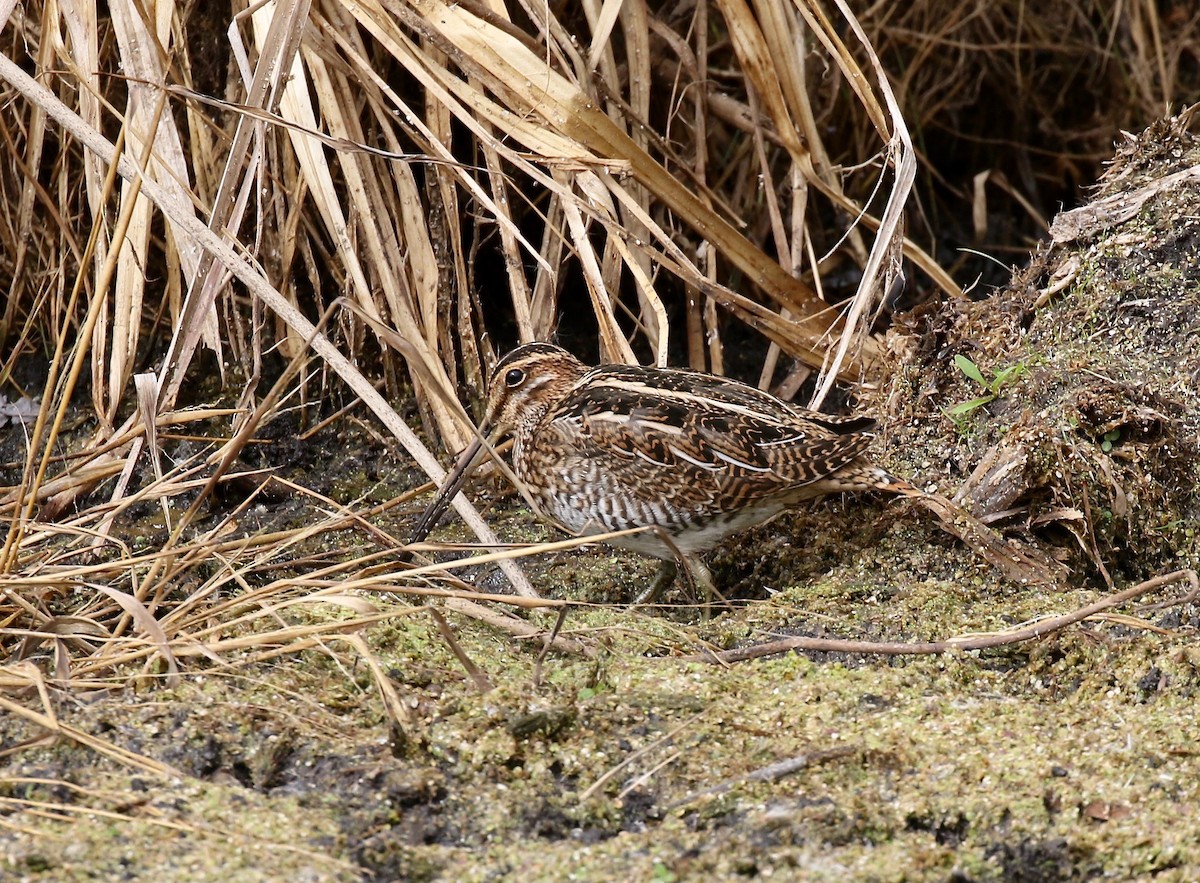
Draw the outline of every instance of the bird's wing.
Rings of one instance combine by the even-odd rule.
[[[572,446],[585,455],[613,455],[630,464],[630,472],[659,486],[695,483],[698,491],[752,498],[819,481],[852,462],[864,452],[871,438],[854,432],[839,435],[828,424],[807,418],[812,414],[744,384],[695,372],[655,371],[652,376],[642,368],[608,368],[591,371],[557,409],[550,421],[571,436]],[[632,465],[638,460],[648,468]]]

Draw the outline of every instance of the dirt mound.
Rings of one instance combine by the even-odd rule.
[[[1200,140],[1192,131],[1192,112],[1154,125],[1121,145],[1089,204],[1059,215],[1051,227],[1051,239],[1007,288],[982,301],[961,301],[901,318],[889,342],[899,358],[884,410],[893,415],[889,444],[910,474],[954,491],[980,518],[1007,532],[1019,532],[1047,547],[1079,572],[1136,578],[1197,560],[1196,522],[1200,514],[1200,175]]]

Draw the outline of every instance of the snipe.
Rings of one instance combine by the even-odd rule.
[[[696,555],[734,533],[763,522],[806,499],[841,491],[881,490],[901,495],[924,496],[918,489],[866,459],[873,419],[832,417],[795,406],[744,383],[695,371],[610,365],[588,368],[560,346],[533,342],[519,347],[501,358],[490,377],[486,415],[480,430],[495,440],[513,434],[512,468],[541,515],[572,535],[590,535],[644,526],[650,530],[611,541],[617,545],[665,560],[664,579],[657,580],[652,595],[671,578],[675,558],[682,559],[691,575],[711,589],[708,573]],[[462,485],[481,451],[478,441],[466,450],[414,530],[414,541],[423,540]]]

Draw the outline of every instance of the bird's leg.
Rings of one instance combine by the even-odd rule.
[[[718,600],[724,603],[727,599],[717,590],[710,571],[700,558],[692,556],[683,556],[684,567],[693,595],[697,597],[696,589],[697,585],[703,592],[704,603],[703,618],[707,620],[711,617],[713,603]]]
[[[706,565],[696,556],[684,553],[664,530],[656,528],[653,532],[673,554],[673,558],[662,558],[659,571],[652,585],[634,600],[634,607],[655,602],[677,575],[681,575],[687,584],[689,596],[698,597],[697,587],[703,590],[705,602],[705,618],[709,618],[714,599],[725,601],[724,597],[717,591],[710,572]]]
[[[687,593],[689,597],[698,598],[702,595],[704,599],[704,618],[709,619],[714,599],[724,602],[724,598],[716,588],[709,569],[699,558],[680,554],[678,562],[682,563],[682,567],[673,559],[661,559],[659,570],[652,584],[635,598],[633,606],[637,607],[655,603],[678,575],[687,583]]]
[[[660,566],[655,578],[649,587],[635,597],[633,607],[654,603],[671,584],[679,571],[674,560],[670,559],[661,559]]]
[[[635,599],[634,606],[651,603],[656,600],[673,580],[679,571],[677,563],[683,563],[683,575],[693,595],[695,590],[694,573],[688,558],[679,548],[668,533],[660,527],[653,527],[652,531],[656,537],[672,554],[672,558],[663,557],[658,574],[650,587]],[[711,578],[708,578],[708,585],[711,585]]]

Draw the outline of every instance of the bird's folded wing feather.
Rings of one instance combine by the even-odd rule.
[[[691,372],[659,372],[652,387],[642,382],[635,369],[624,369],[586,378],[584,383],[562,402],[552,420],[582,454],[589,449],[597,456],[612,455],[631,461],[640,460],[665,475],[664,470],[690,472],[696,482],[706,485],[749,484],[758,490],[752,496],[817,481],[846,466],[865,452],[871,438],[854,431],[871,423],[860,417],[844,421],[791,406],[744,384]]]

